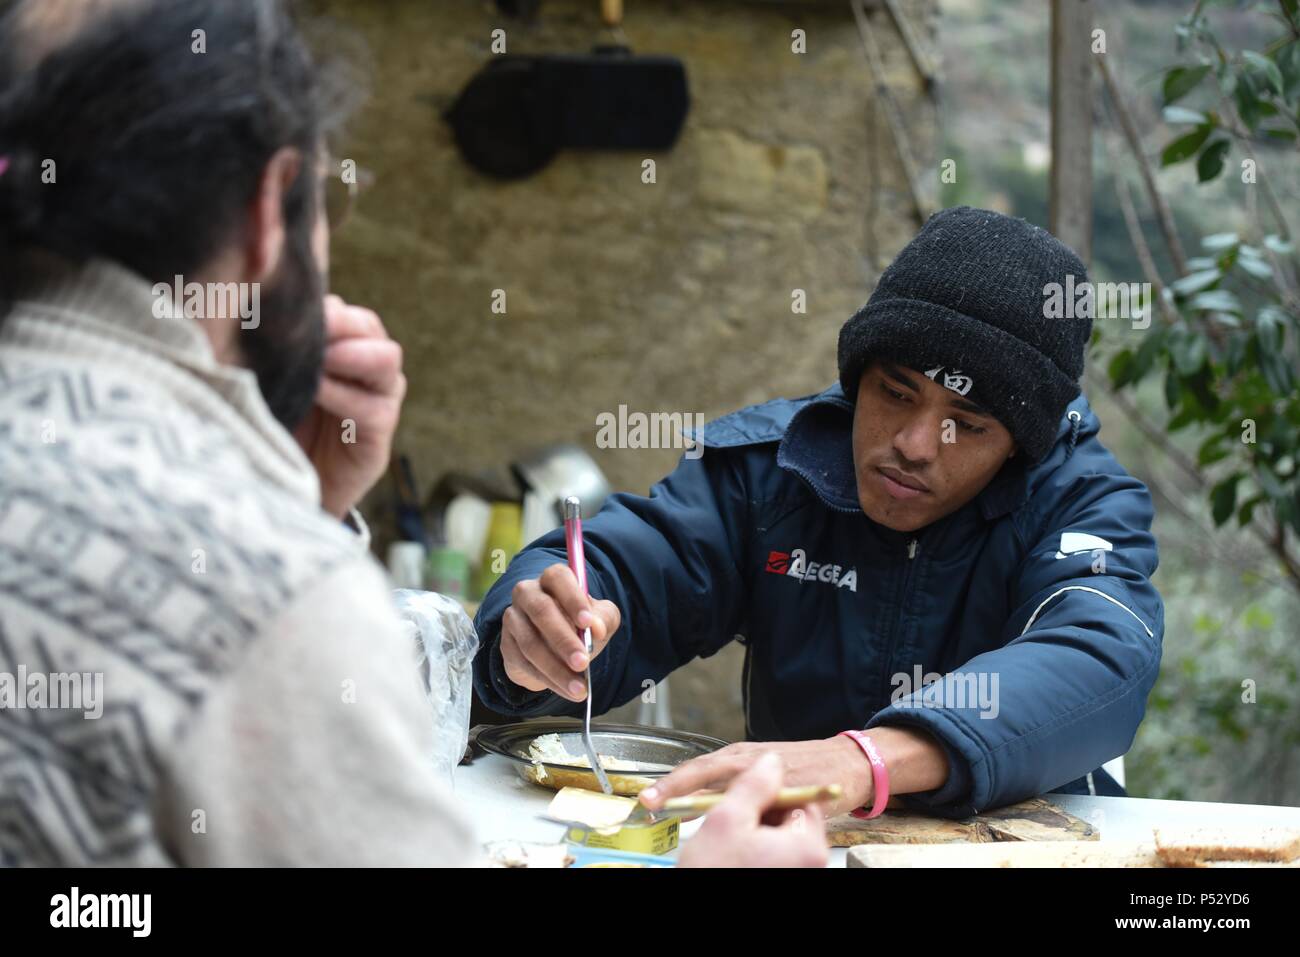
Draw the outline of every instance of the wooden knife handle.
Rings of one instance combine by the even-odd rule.
[[[836,785],[789,787],[781,788],[770,807],[774,809],[791,809],[822,801],[837,801],[843,794],[843,787]],[[700,813],[710,810],[725,798],[725,792],[702,792],[698,794],[668,799],[662,808],[662,812],[689,812]]]

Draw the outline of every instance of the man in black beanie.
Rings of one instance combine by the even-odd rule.
[[[519,554],[480,607],[476,688],[489,708],[521,716],[578,713],[584,696],[582,628],[591,627],[596,646],[591,666],[596,714],[629,700],[688,660],[713,654],[733,639],[745,642],[744,700],[748,741],[688,762],[642,797],[652,808],[673,795],[723,786],[765,752],[780,755],[790,784],[843,783],[847,795],[831,811],[867,807],[879,814],[892,793],[909,805],[959,817],[1050,791],[1124,793],[1099,766],[1129,750],[1159,668],[1163,605],[1149,579],[1157,564],[1149,494],[1096,439],[1100,425],[1078,387],[1091,327],[1089,308],[1063,319],[1044,306],[1056,288],[1087,288],[1086,267],[1071,250],[1038,226],[989,211],[957,206],[934,215],[887,269],[869,301],[840,331],[838,383],[819,395],[764,403],[712,421],[701,433],[706,455],[688,457],[646,497],[615,495],[585,527],[589,600],[566,567],[562,534],[546,535]]]

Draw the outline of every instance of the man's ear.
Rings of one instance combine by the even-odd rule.
[[[265,167],[249,212],[247,250],[247,268],[252,281],[259,282],[273,274],[278,265],[285,241],[285,225],[283,215],[284,197],[302,171],[302,154],[295,148],[283,147],[275,153]]]

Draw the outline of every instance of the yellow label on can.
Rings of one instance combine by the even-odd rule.
[[[618,831],[606,832],[574,826],[569,829],[566,839],[572,842],[590,847],[612,849],[659,856],[666,854],[678,847],[679,839],[679,818],[670,818],[649,826],[619,829]]]

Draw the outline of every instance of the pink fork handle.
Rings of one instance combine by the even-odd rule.
[[[581,522],[579,517],[565,520],[566,549],[568,564],[576,579],[580,590],[584,595],[588,594]]]

